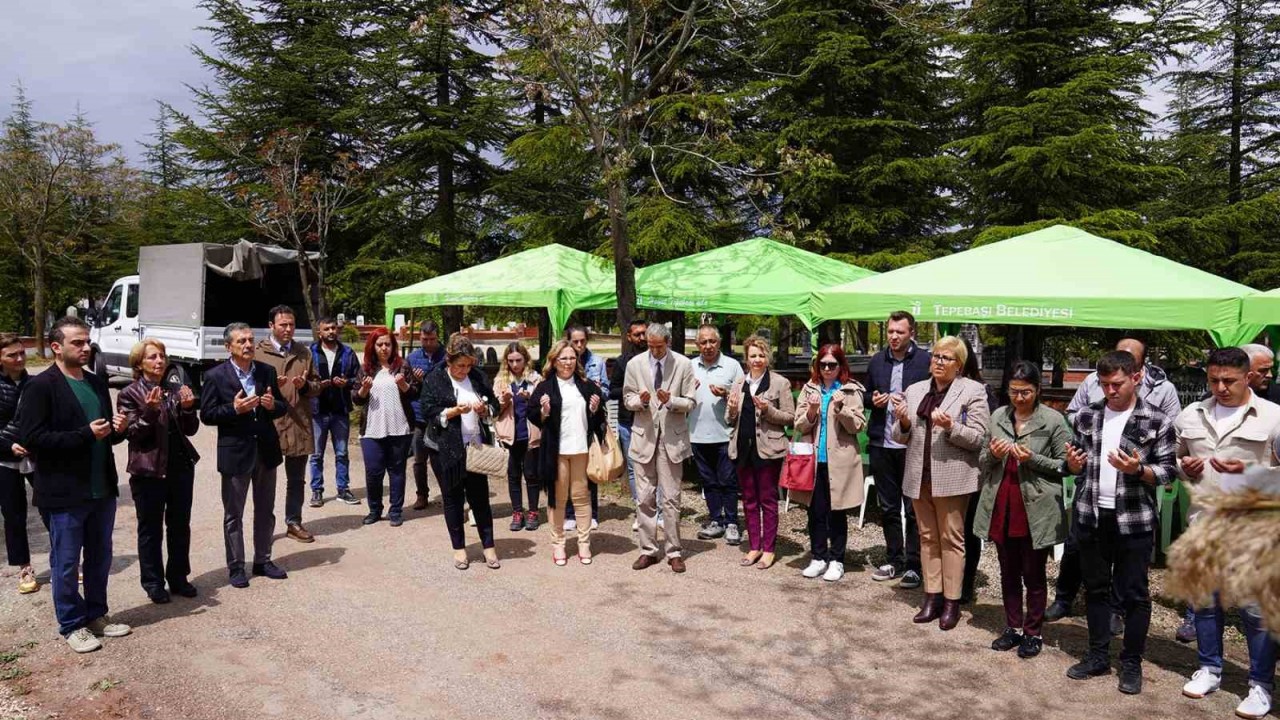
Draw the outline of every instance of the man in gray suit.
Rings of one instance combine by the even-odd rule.
[[[690,360],[670,351],[670,331],[664,324],[652,323],[647,327],[646,338],[648,351],[633,357],[627,364],[624,377],[623,398],[625,407],[634,413],[631,442],[628,453],[635,469],[641,554],[632,569],[642,570],[658,563],[664,553],[674,573],[685,572],[679,533],[682,462],[692,456],[687,415],[695,406],[696,382]],[[657,544],[657,507],[659,490],[662,496],[664,547],[661,551]]]

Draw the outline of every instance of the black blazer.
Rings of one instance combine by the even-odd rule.
[[[274,420],[287,414],[289,407],[279,388],[276,371],[269,365],[255,360],[252,371],[258,394],[262,396],[269,387],[275,400],[273,410],[269,412],[261,406],[246,414],[236,414],[234,407],[234,397],[243,390],[231,361],[227,360],[208,371],[203,380],[200,402],[200,421],[218,428],[217,455],[217,469],[220,474],[238,476],[251,474],[259,460],[268,467],[276,467],[284,461]]]
[[[432,457],[438,480],[450,486],[459,481],[465,469],[466,454],[462,439],[462,417],[451,418],[446,428],[440,426],[439,417],[442,412],[457,405],[457,398],[448,374],[448,365],[441,365],[428,373],[423,381],[420,404],[427,432],[432,432],[439,449]],[[499,404],[493,392],[492,387],[482,371],[473,367],[468,376],[474,390],[489,406],[490,417],[496,417],[499,410]],[[481,422],[481,431],[487,443],[491,440],[487,425]]]
[[[554,488],[558,470],[559,447],[562,405],[562,398],[557,377],[553,375],[539,383],[529,398],[528,420],[542,430],[538,456],[539,474],[548,497],[549,507],[554,507],[557,500],[554,496]],[[588,404],[587,427],[589,444],[590,438],[603,439],[607,426],[606,398],[598,385],[575,374],[574,379],[579,392]],[[550,412],[544,420],[541,410],[541,400],[544,395],[550,398]],[[600,399],[595,413],[589,411],[590,400],[593,396]]]
[[[18,413],[20,442],[31,454],[35,463],[35,471],[32,479],[34,504],[43,509],[52,510],[75,506],[91,500],[91,448],[96,440],[90,428],[91,419],[87,417],[62,371],[56,364],[30,378],[22,394]],[[123,441],[127,436],[113,432],[108,437],[105,474],[108,497],[118,497],[118,476],[110,446]],[[104,419],[111,420],[113,407],[105,380],[87,371],[84,376],[98,395]]]

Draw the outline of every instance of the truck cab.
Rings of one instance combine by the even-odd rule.
[[[90,335],[92,354],[90,367],[98,375],[131,375],[128,358],[131,350],[140,337],[140,275],[131,275],[116,280],[101,307],[93,319]]]

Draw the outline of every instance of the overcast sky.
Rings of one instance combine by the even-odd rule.
[[[139,144],[151,132],[158,99],[186,112],[192,109],[187,85],[202,85],[209,77],[190,51],[191,43],[208,44],[207,34],[196,29],[208,19],[192,0],[0,0],[0,115],[8,116],[14,97],[14,84],[21,80],[38,120],[60,122],[71,118],[78,103],[95,126],[100,140],[120,144],[127,156],[136,159],[142,154]]]
[[[208,46],[208,34],[196,28],[208,21],[193,0],[0,0],[0,116],[8,116],[14,97],[14,83],[23,82],[38,120],[62,122],[72,117],[78,103],[93,123],[101,141],[118,143],[127,156],[137,161],[142,151],[139,144],[151,133],[158,99],[188,113],[193,110],[187,85],[200,86],[210,79],[189,49],[192,44]],[[1165,94],[1156,89],[1143,105],[1158,113],[1163,112]]]

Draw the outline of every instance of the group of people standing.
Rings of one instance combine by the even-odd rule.
[[[311,507],[324,505],[324,455],[333,446],[338,500],[352,505],[347,445],[351,410],[358,408],[368,507],[363,523],[401,525],[411,459],[420,510],[429,504],[428,464],[437,478],[457,569],[467,570],[468,507],[489,568],[499,569],[487,476],[468,470],[467,453],[495,441],[506,449],[513,532],[540,528],[540,496],[546,494],[553,564],[567,566],[570,530],[579,564],[592,564],[591,538],[598,521],[598,491],[586,473],[590,447],[609,438],[606,404],[618,400],[617,434],[627,461],[640,552],[632,567],[640,571],[665,561],[676,574],[686,571],[680,524],[682,463],[694,459],[709,511],[698,538],[750,546],[740,564],[764,570],[776,563],[780,478],[792,437],[813,447],[813,490],[790,495],[807,506],[811,559],[802,576],[836,583],[844,576],[850,512],[866,502],[864,472],[873,476],[888,556],[871,578],[925,589],[913,621],[954,629],[973,593],[977,548],[988,539],[998,551],[1006,628],[991,646],[1029,659],[1041,653],[1043,622],[1070,614],[1075,581],[1084,585],[1090,648],[1067,676],[1079,680],[1111,673],[1108,651],[1112,636],[1123,633],[1118,689],[1138,693],[1151,611],[1148,574],[1157,522],[1155,491],[1177,478],[1209,486],[1252,465],[1277,465],[1280,407],[1268,400],[1271,352],[1262,346],[1214,350],[1206,362],[1211,396],[1183,410],[1138,340],[1127,339],[1103,356],[1064,416],[1041,403],[1041,371],[1029,362],[1014,363],[1002,406],[981,379],[966,342],[944,336],[927,351],[915,343],[915,319],[904,311],[887,318],[887,347],[871,359],[866,387],[854,379],[840,345],[821,346],[799,393],[772,366],[769,342],[754,334],[743,342],[743,364],[724,355],[714,325],[698,328],[696,359],[675,353],[666,325],[636,321],[627,328],[629,347],[612,370],[587,347],[587,329],[574,327],[553,347],[539,373],[522,343],[507,346],[493,384],[477,366],[477,349],[460,333],[441,343],[434,323],[421,327],[421,346],[406,357],[386,328],[371,332],[362,357],[337,340],[337,323],[323,318],[311,348],[294,342],[295,312],[283,305],[270,311],[270,336],[257,342],[249,325],[233,322],[223,333],[230,359],[207,372],[199,396],[171,374],[163,342],[143,338],[129,356],[136,380],[121,392],[113,412],[105,380],[84,371],[90,351],[86,324],[64,317],[49,331],[55,366],[30,377],[17,336],[0,334],[0,484],[9,564],[19,568],[19,592],[37,590],[25,533],[25,482],[49,532],[52,593],[61,633],[78,653],[131,631],[107,616],[106,586],[118,489],[112,446],[127,441],[129,481],[137,514],[140,581],[154,603],[199,593],[188,579],[192,493],[198,454],[190,440],[202,423],[216,428],[229,584],[246,588],[252,575],[283,580],[288,574],[272,561],[277,468],[285,466],[285,534],[297,542],[315,542],[301,520],[307,467],[311,468]],[[1237,713],[1260,718],[1269,711],[1277,648],[1254,608],[1242,608],[1251,659],[1250,691]],[[1220,687],[1224,609],[1208,602],[1190,614],[1201,665],[1183,692],[1200,698]],[[1053,546],[1066,543],[1055,603],[1048,608],[1047,562]],[[251,495],[253,559],[246,568],[243,515]],[[1076,477],[1072,512],[1063,507],[1063,479]],[[866,430],[870,467],[864,469],[859,435]]]

